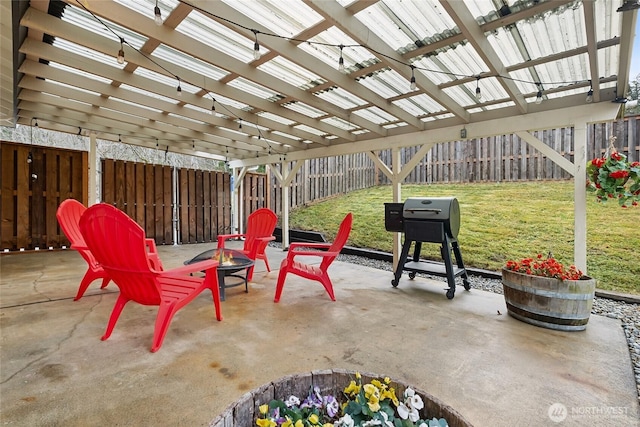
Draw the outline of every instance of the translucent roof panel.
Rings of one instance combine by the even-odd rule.
[[[412,97],[394,101],[393,103],[413,115],[419,117],[433,112],[442,111],[443,107],[426,94],[421,94]]]
[[[292,110],[300,113],[306,116],[313,118],[321,117],[326,115],[326,112],[324,112],[301,102],[292,102],[294,103],[289,103],[282,105],[285,107]]]
[[[271,120],[281,123],[288,126],[295,124],[295,122],[294,121],[269,112],[259,112],[257,115],[265,118]]]
[[[385,98],[390,98],[410,92],[410,80],[394,70],[388,69],[384,69],[370,76],[366,76],[358,80],[359,83],[381,96]]]
[[[316,74],[299,66],[283,57],[279,56],[258,66],[258,69],[267,73],[291,85],[299,88],[303,88],[309,85],[309,82],[314,81],[324,81]]]
[[[110,84],[112,80],[90,73],[84,72],[84,71],[69,67],[65,65],[53,62],[49,62],[51,63],[47,64],[53,68],[56,68],[76,75],[88,78],[92,80],[98,81],[103,83]]]
[[[345,69],[350,70],[355,70],[354,64],[364,63],[377,60],[370,52],[342,31],[335,27],[331,27],[316,36],[309,39],[307,43],[300,44],[299,48],[337,69],[339,60],[341,53],[340,45],[344,46],[342,50],[342,56],[344,60]]]
[[[254,40],[243,36],[237,32],[230,29],[198,11],[192,11],[189,16],[178,25],[175,30],[195,40],[234,58],[246,63],[253,61]],[[261,53],[264,54],[268,51],[261,45]]]
[[[302,130],[306,132],[320,136],[322,136],[326,134],[326,133],[318,129],[305,125],[298,125],[294,127],[301,130]]]
[[[357,129],[357,126],[345,120],[335,117],[330,117],[328,118],[322,119],[321,121],[326,123],[343,130],[347,130],[348,131]]]
[[[175,99],[171,98],[151,92],[124,83],[120,85],[120,89],[129,91],[154,98],[154,99],[158,99],[175,105]]]
[[[321,92],[315,93],[315,95],[335,105],[345,109],[350,109],[367,104],[365,101],[361,99],[347,91],[341,88],[334,87],[327,90]]]
[[[246,15],[254,21],[267,28],[274,33],[284,37],[292,37],[321,21],[322,17],[318,14],[310,7],[300,0],[289,0],[285,1],[279,0],[222,0],[228,5],[236,9],[240,12]]]
[[[153,57],[160,58],[171,63],[179,64],[183,68],[197,73],[215,80],[218,80],[229,74],[226,71],[215,66],[200,60],[182,52],[165,45],[160,45],[153,51]]]
[[[56,38],[53,43],[54,46],[64,50],[100,63],[115,68],[123,68],[124,64],[122,65],[117,63],[117,58],[114,56],[104,54],[80,45],[60,38]]]
[[[585,81],[590,79],[588,66],[589,62],[586,54],[584,54],[546,63],[540,66],[534,67],[539,77],[545,88],[550,88],[563,86],[575,82]]]
[[[367,120],[379,125],[393,121],[397,120],[397,118],[377,107],[369,107],[371,108],[362,109],[354,111],[353,114],[360,116]]]
[[[147,39],[139,34],[108,20],[105,18],[101,18],[100,25],[96,25],[96,20],[90,13],[81,8],[65,8],[62,20],[105,37],[114,41],[114,43],[119,43],[121,37],[130,45],[136,49],[140,49]]]
[[[277,96],[278,94],[265,87],[255,83],[255,82],[242,78],[236,78],[228,83],[229,86],[233,87],[263,99],[267,99],[272,98]]]

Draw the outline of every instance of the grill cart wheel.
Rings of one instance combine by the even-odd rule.
[[[416,272],[409,272],[409,275],[408,275],[410,279],[415,279],[416,275]]]

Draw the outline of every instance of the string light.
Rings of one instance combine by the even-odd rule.
[[[242,129],[242,120],[243,119],[239,118],[239,127],[237,128]]]
[[[156,0],[156,2],[154,10],[154,20],[157,26],[158,25],[162,25],[163,23],[161,15],[161,11],[158,5],[158,1]]]
[[[587,94],[586,101],[588,103],[592,103],[593,101],[593,90],[592,85],[590,80],[590,88]]]
[[[538,86],[538,91],[536,97],[535,103],[537,104],[541,104],[543,100],[543,94],[541,84],[539,82],[535,84]]]
[[[82,128],[80,127],[79,126],[77,135],[80,136],[82,131]]]
[[[212,101],[211,114],[215,114],[213,113],[216,111],[215,104],[215,100],[216,102],[215,98],[212,98]]]
[[[118,52],[117,59],[117,63],[119,64],[123,64],[124,62],[124,55],[123,45],[125,41],[121,36],[120,38],[120,48]]]
[[[260,46],[258,42],[258,36],[257,38],[258,30],[253,29],[252,31],[253,31],[255,38],[254,48],[253,52],[253,56],[254,60],[259,60],[261,56],[260,51]]]
[[[344,60],[342,50],[343,52],[344,45],[340,44],[342,45],[339,45],[340,53],[340,55],[338,63],[338,69],[340,72],[344,72],[345,70]]]
[[[415,67],[412,64],[411,67],[411,72],[410,87],[411,91],[416,90],[417,86],[416,84],[416,80],[414,72]]]
[[[477,78],[477,85],[475,93],[476,99],[476,100],[480,101],[482,99],[482,95],[481,90],[479,86],[479,82],[481,77],[479,75]]]
[[[177,93],[177,96],[180,97],[182,96],[182,90],[180,82],[180,78],[177,76],[176,75],[177,82],[178,80],[178,85],[176,89]]]

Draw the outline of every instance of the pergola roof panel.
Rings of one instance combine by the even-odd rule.
[[[9,67],[2,67],[3,79],[27,90],[14,91],[14,99],[2,99],[2,120],[28,122],[39,114],[58,119],[55,129],[76,128],[86,117],[85,130],[96,124],[96,132],[112,131],[130,142],[157,138],[198,138],[198,152],[228,153],[243,164],[271,163],[279,159],[269,157],[269,144],[307,156],[363,151],[383,140],[399,146],[424,137],[452,130],[493,119],[509,120],[529,113],[584,105],[587,89],[594,87],[594,104],[620,99],[626,94],[630,51],[637,11],[616,12],[623,0],[400,0],[217,0],[43,0],[39,2],[13,1],[25,12],[12,29],[12,37],[27,36],[15,43],[21,57],[13,66],[18,78],[7,76]],[[125,64],[116,63],[121,38],[124,42]],[[161,11],[161,26],[153,22],[156,2]],[[544,103],[535,104],[537,89],[544,90]],[[186,155],[193,144],[175,144]],[[43,111],[39,113],[37,91],[42,91]],[[337,70],[340,56],[344,59],[345,72]],[[254,58],[254,43],[258,42],[260,57]],[[475,98],[476,86],[481,89],[482,99]],[[410,85],[412,73],[417,81],[415,90]],[[17,104],[28,106],[17,115]],[[95,106],[78,112],[78,106]],[[176,93],[179,82],[183,96]]]

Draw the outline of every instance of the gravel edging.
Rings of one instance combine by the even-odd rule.
[[[640,403],[640,304],[619,300],[621,301],[596,296],[594,299],[591,313],[597,315],[605,316],[611,318],[620,320],[627,342],[634,373],[639,405]],[[337,259],[341,261],[393,272],[392,265],[390,262],[353,255],[347,255],[341,254]],[[469,274],[472,289],[479,289],[500,294],[504,294],[501,279],[495,279],[486,277],[476,276]],[[442,278],[418,273],[419,276],[438,280],[442,280]]]

